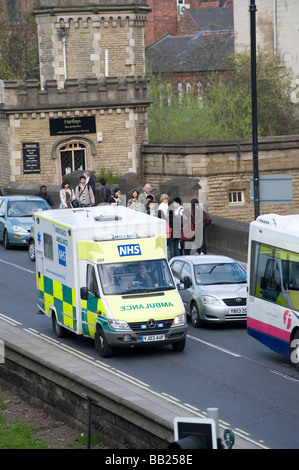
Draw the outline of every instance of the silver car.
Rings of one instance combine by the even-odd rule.
[[[199,327],[206,322],[224,323],[231,321],[247,320],[247,274],[245,269],[233,259],[225,256],[209,255],[192,255],[172,258],[170,261],[170,266],[186,310],[186,314],[190,316],[192,323],[195,327]]]

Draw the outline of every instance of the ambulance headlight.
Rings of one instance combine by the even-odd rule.
[[[172,324],[172,328],[174,326],[180,326],[185,324],[187,320],[186,319],[186,314],[184,313],[182,314],[181,314],[175,317]]]
[[[24,233],[28,233],[28,231],[22,227],[17,225],[13,225],[13,229],[15,232]]]
[[[127,323],[126,321],[122,320],[116,320],[110,319],[108,320],[110,328],[117,330],[130,330],[131,332],[131,329]]]

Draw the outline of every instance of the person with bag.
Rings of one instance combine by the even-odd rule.
[[[65,209],[72,208],[72,203],[74,200],[74,192],[68,180],[64,180],[61,185],[60,194],[60,209]]]
[[[76,186],[75,193],[75,198],[79,203],[79,207],[84,207],[93,206],[95,203],[95,197],[91,187],[88,187],[86,183],[86,178],[83,174],[80,178],[80,184]]]
[[[193,218],[192,219],[191,214],[188,210],[184,209],[183,216],[183,228],[180,242],[181,244],[181,254],[186,255],[190,255],[191,253],[191,248],[189,248],[189,244],[187,243],[186,245],[186,242],[193,242],[195,239],[195,230]]]
[[[183,224],[183,220],[182,217],[184,209],[181,204],[181,200],[179,197],[175,197],[173,200],[169,210],[169,225],[171,232],[168,242],[170,257],[170,259],[175,256],[180,256],[180,242]]]

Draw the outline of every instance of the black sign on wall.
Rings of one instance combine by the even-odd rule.
[[[49,123],[50,121],[50,135],[52,136],[72,134],[85,134],[96,133],[96,129],[95,116],[87,116],[85,117],[77,117],[55,118],[50,118]]]
[[[40,173],[40,154],[39,143],[22,143],[23,163],[23,170],[24,174],[33,173]]]

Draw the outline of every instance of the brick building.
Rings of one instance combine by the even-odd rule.
[[[141,144],[147,141],[146,114],[149,103],[145,70],[144,47],[144,27],[149,9],[146,0],[99,0],[95,3],[88,0],[36,0],[34,12],[38,29],[40,66],[40,83],[34,79],[22,84],[16,81],[0,83],[0,186],[10,183],[42,183],[59,185],[65,174],[77,170],[88,169],[99,173],[103,167],[115,174],[120,168],[123,173],[132,171],[141,174]]]

